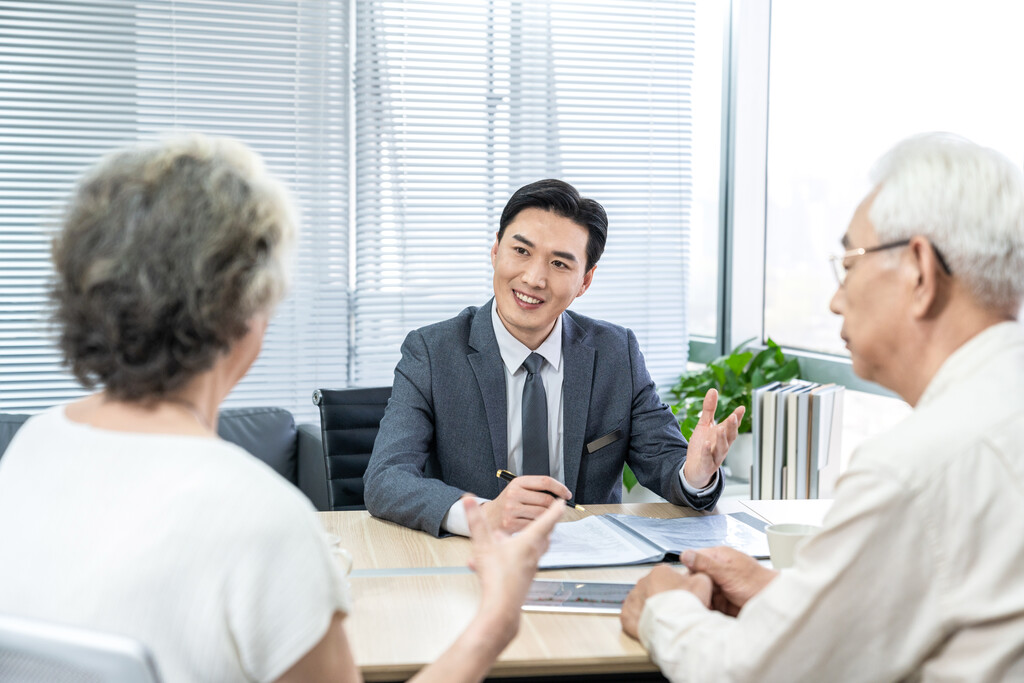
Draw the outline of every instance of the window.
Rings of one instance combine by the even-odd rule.
[[[134,2],[18,2],[0,7],[2,135],[0,142],[0,410],[34,411],[82,393],[60,365],[47,322],[48,234],[77,176],[105,150],[177,129],[239,137],[263,155],[272,171],[290,185],[302,212],[302,228],[293,292],[278,310],[256,365],[226,403],[287,406],[301,419],[315,419],[309,395],[316,386],[389,384],[401,339],[414,327],[455,315],[462,307],[486,302],[491,290],[488,252],[504,202],[519,185],[543,177],[562,177],[604,204],[610,215],[610,239],[591,292],[574,304],[576,310],[634,328],[657,382],[670,381],[686,365],[689,301],[698,315],[700,334],[715,335],[717,275],[718,168],[702,168],[716,160],[721,93],[723,0],[702,4],[672,0],[617,2],[507,0],[447,2],[242,0],[231,2],[141,0]],[[692,244],[699,247],[698,292],[689,286]]]
[[[722,173],[723,99],[729,63],[727,54],[730,3],[724,0],[703,0],[696,5],[695,49],[692,82],[692,151],[693,185],[690,212],[690,260],[689,281],[686,288],[687,320],[691,339],[699,339],[717,347],[719,332],[719,280],[721,276],[720,254]]]
[[[895,143],[910,135],[935,130],[948,130],[1000,151],[1018,162],[1024,161],[1024,91],[1017,85],[1024,76],[1024,48],[1019,33],[1024,21],[1024,7],[995,0],[931,3],[895,3],[879,0],[822,4],[811,0],[777,0],[772,3],[768,139],[764,331],[781,344],[795,348],[846,355],[839,337],[840,319],[827,311],[835,284],[826,259],[840,250],[839,241],[857,205],[870,189],[868,176],[871,165]]]
[[[343,115],[348,99],[347,15],[331,2],[261,3],[152,2],[8,3],[0,11],[0,37],[4,66],[0,84],[4,105],[0,110],[0,336],[0,410],[32,411],[81,394],[81,387],[61,368],[48,321],[49,233],[78,175],[102,154],[122,144],[155,139],[169,130],[195,130],[240,138],[263,155],[272,171],[288,184],[301,208],[304,223],[292,296],[281,305],[267,335],[260,359],[227,402],[311,407],[310,394],[317,384],[346,376],[346,339],[348,275],[348,139]]]
[[[690,212],[693,200],[692,70],[696,27],[694,3],[675,0],[626,3],[581,1],[455,2],[384,0],[358,3],[355,89],[357,185],[354,384],[390,383],[401,340],[410,329],[456,315],[464,306],[484,304],[492,292],[488,254],[505,201],[519,186],[544,177],[560,177],[603,204],[609,213],[609,241],[589,292],[572,304],[575,310],[633,328],[654,377],[665,381],[678,375],[686,361]]]

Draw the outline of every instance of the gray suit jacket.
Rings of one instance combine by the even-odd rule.
[[[496,470],[506,468],[508,451],[505,376],[491,320],[491,301],[482,307],[469,307],[452,319],[415,330],[406,337],[395,373],[393,389],[364,479],[366,505],[371,514],[440,536],[443,516],[465,491],[493,500],[506,484],[495,476]],[[693,499],[686,495],[677,476],[688,449],[673,415],[658,397],[632,331],[568,311],[563,314],[563,457],[565,482],[578,504],[620,503],[622,466],[627,461],[641,483],[673,502],[704,510],[714,506],[722,492],[721,482],[710,495]],[[616,432],[620,437],[589,453],[587,445]]]

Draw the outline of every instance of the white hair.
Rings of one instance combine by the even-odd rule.
[[[912,137],[899,143],[878,162],[871,176],[878,190],[868,214],[882,243],[921,235],[926,237],[944,258],[955,277],[959,278],[982,306],[1000,310],[1011,307],[1015,312],[1024,298],[1024,171],[1000,153],[949,133],[932,133]]]

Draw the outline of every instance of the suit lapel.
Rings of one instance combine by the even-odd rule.
[[[501,357],[492,325],[491,314],[493,299],[488,304],[480,307],[477,311],[471,324],[469,344],[473,350],[468,355],[468,359],[474,372],[484,404],[492,445],[495,469],[506,469],[508,456],[507,435],[507,415],[505,376]]]
[[[595,352],[593,348],[583,342],[586,334],[569,315],[563,313],[563,356],[564,368],[562,393],[563,401],[563,458],[565,485],[575,494],[578,487],[578,479],[592,388]]]

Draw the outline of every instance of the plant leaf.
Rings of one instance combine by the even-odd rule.
[[[730,354],[715,359],[702,369],[683,373],[670,394],[674,400],[670,407],[680,424],[681,431],[686,438],[690,438],[699,418],[705,394],[713,387],[719,392],[719,401],[715,420],[722,421],[742,404],[746,410],[739,431],[744,434],[751,430],[751,394],[753,389],[775,381],[785,382],[797,377],[800,372],[798,360],[787,357],[777,343],[768,337],[765,348],[755,353],[744,349],[757,338],[748,339],[736,346]]]
[[[634,474],[628,465],[624,463],[622,477],[623,485],[627,491],[631,491],[636,486],[638,482]]]
[[[728,357],[725,361],[725,364],[737,375],[742,375],[747,364],[753,357],[752,352],[746,352]]]

